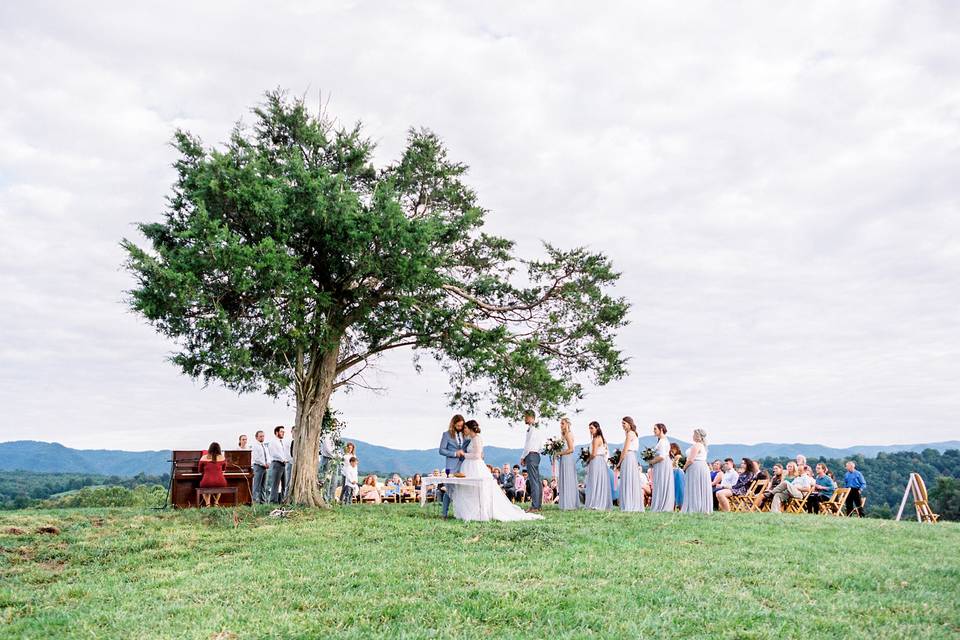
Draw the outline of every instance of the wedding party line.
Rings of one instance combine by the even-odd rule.
[[[853,460],[846,462],[842,487],[824,462],[811,467],[802,453],[785,465],[775,464],[768,470],[751,458],[708,461],[707,433],[699,428],[692,432],[692,445],[684,452],[668,438],[666,425],[658,422],[651,427],[657,445],[640,450],[637,425],[629,415],[620,420],[625,443],[611,454],[605,434],[597,421],[589,422],[590,444],[577,455],[569,418],[560,418],[558,436],[546,438],[546,429],[538,424],[534,412],[525,412],[525,444],[517,463],[500,467],[484,463],[480,423],[454,414],[441,437],[438,453],[443,464],[426,473],[403,478],[397,473],[382,481],[376,474],[367,474],[361,482],[355,444],[338,442],[330,433],[321,437],[317,480],[328,502],[361,503],[441,502],[444,519],[450,515],[465,520],[513,520],[538,518],[543,504],[554,504],[563,510],[575,509],[707,513],[714,511],[762,511],[863,516],[866,481]],[[285,426],[276,426],[269,442],[264,431],[257,431],[251,444],[245,435],[239,436],[237,448],[251,451],[253,478],[251,490],[253,503],[284,503],[288,494],[294,446],[291,439],[285,439]],[[200,460],[201,487],[211,489],[227,485],[223,477],[223,453],[218,443],[213,442]],[[551,458],[552,478],[540,478],[540,456]],[[203,495],[207,504],[220,500],[216,493]],[[582,480],[575,469],[578,461],[584,469]],[[530,504],[524,511],[519,504]]]

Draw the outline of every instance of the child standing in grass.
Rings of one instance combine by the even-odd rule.
[[[341,496],[341,504],[351,504],[354,493],[358,491],[358,462],[356,456],[350,456],[347,465],[343,468],[344,483]]]

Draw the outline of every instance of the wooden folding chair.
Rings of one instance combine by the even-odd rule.
[[[842,511],[846,498],[849,493],[849,488],[836,488],[830,499],[821,503],[819,509],[821,514],[838,517],[842,515]]]
[[[804,513],[806,509],[806,503],[813,491],[802,492],[802,498],[799,499],[791,497],[783,509],[785,513],[798,513],[796,514]]]
[[[742,503],[747,500],[751,500],[754,495],[755,489],[760,481],[754,480],[748,488],[744,495],[731,495],[728,499],[731,512],[740,512],[743,508]]]
[[[761,497],[768,487],[770,482],[769,480],[760,480],[754,482],[746,495],[740,497],[738,501],[738,506],[737,511],[748,512],[760,511],[760,508],[756,505],[756,500]]]
[[[923,480],[919,473],[913,473],[914,481],[920,495],[916,497],[914,501],[917,514],[920,518],[921,522],[926,522],[935,523],[939,520],[939,515],[934,513],[930,507],[926,488]]]

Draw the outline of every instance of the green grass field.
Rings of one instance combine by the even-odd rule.
[[[543,522],[482,524],[440,520],[430,507],[385,505],[296,512],[284,520],[267,518],[263,509],[189,511],[85,510],[4,512],[0,517],[0,635],[4,638],[514,638],[655,637],[767,638],[955,638],[960,636],[960,524],[934,525],[766,514],[715,514],[708,517],[673,514],[566,513],[550,510]],[[35,533],[45,524],[60,528],[59,534]]]

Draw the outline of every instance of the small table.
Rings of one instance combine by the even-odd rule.
[[[425,506],[427,494],[427,486],[430,484],[438,485],[442,484],[447,485],[458,485],[473,486],[477,488],[478,504],[481,499],[481,493],[480,488],[482,484],[482,478],[472,478],[449,476],[429,476],[421,478],[421,492],[420,503],[421,507]]]

